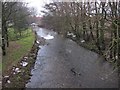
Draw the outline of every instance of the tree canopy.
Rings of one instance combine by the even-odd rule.
[[[5,53],[6,49],[5,51],[6,46],[9,46],[8,32],[8,28],[11,27],[15,28],[13,29],[16,30],[21,34],[22,30],[26,30],[26,28],[28,28],[30,23],[29,21],[29,17],[34,13],[27,7],[27,3],[23,2],[2,2],[2,45],[3,55],[7,54]]]

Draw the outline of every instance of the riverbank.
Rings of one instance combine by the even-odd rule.
[[[120,67],[118,66],[117,62],[113,59],[108,58],[110,57],[106,57],[106,53],[104,53],[108,51],[105,50],[101,52],[104,54],[101,54],[96,46],[94,41],[93,40],[89,41],[86,41],[82,39],[78,39],[73,37],[66,37],[72,39],[74,41],[79,45],[87,49],[96,53],[100,55],[100,58],[101,56],[104,60],[105,61],[106,61],[112,64],[112,65],[115,69]]]
[[[4,77],[8,72],[9,74],[9,69],[13,67],[12,66],[16,65],[19,61],[21,57],[22,58],[24,55],[28,54],[28,53],[31,49],[33,45],[35,40],[35,36],[31,29],[29,29],[29,33],[22,36],[25,36],[17,40],[14,40],[14,41],[10,39],[9,43],[9,47],[6,48],[6,54],[7,55],[3,56],[2,65],[2,69]],[[12,35],[14,34],[10,35],[12,37],[15,35]]]
[[[37,39],[35,34],[32,32],[30,36],[26,37],[23,39],[17,40],[19,41],[13,41],[17,43],[16,44],[15,43],[11,46],[13,47],[9,50],[8,50],[10,54],[8,54],[11,58],[14,57],[16,57],[11,60],[14,60],[14,62],[12,61],[10,61],[10,57],[9,59],[7,55],[6,57],[8,61],[9,60],[8,62],[5,62],[5,58],[2,60],[4,60],[3,63],[4,67],[3,65],[3,72],[4,70],[3,78],[2,87],[5,88],[24,88],[27,80],[29,80],[29,78],[31,71],[32,68],[31,67],[33,66],[36,59],[36,55],[38,50],[38,44],[36,42]],[[20,45],[19,47],[13,46],[13,45],[17,45],[15,44],[19,45]],[[6,66],[7,64],[7,67],[4,66]]]

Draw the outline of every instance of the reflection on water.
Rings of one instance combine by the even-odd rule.
[[[42,38],[47,39],[53,39],[55,37],[48,34],[48,35]]]
[[[41,27],[37,32],[38,36],[42,37],[47,40],[52,39],[54,38],[53,33],[52,31],[47,32],[49,31],[45,29],[41,29]]]

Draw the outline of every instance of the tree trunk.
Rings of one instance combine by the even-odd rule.
[[[5,44],[6,46],[5,41],[5,30],[3,22],[2,24],[2,52],[3,56],[6,55],[6,49]]]
[[[4,36],[2,36],[2,55],[5,56],[6,54],[5,41]]]
[[[105,10],[104,9],[105,3],[101,2],[102,4],[102,15],[100,23],[101,28],[100,26],[100,37],[99,41],[100,39],[100,44],[101,50],[105,50],[105,46],[104,37],[104,25],[105,21],[104,18],[104,14]],[[106,17],[106,16],[105,15],[105,17]]]
[[[6,24],[4,26],[5,32],[6,36],[5,34],[6,38],[6,43],[7,47],[9,47],[9,43],[8,36],[8,32]]]
[[[97,6],[97,2],[95,2],[95,6],[96,16],[96,36],[97,40],[96,41],[96,45],[98,49],[100,54],[102,54],[99,41],[99,31],[98,24],[99,26],[98,17],[98,13]]]

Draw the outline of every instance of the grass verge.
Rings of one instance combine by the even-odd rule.
[[[10,72],[7,76],[9,76],[5,78],[4,76],[3,81],[3,85],[2,83],[3,90],[6,89],[4,90],[11,88],[16,89],[17,90],[19,87],[19,90],[24,90],[25,88],[26,83],[27,83],[30,78],[31,74],[31,70],[33,67],[35,62],[38,49],[38,44],[35,43],[32,48],[30,52],[21,59],[16,65],[17,66],[13,66],[10,70],[11,74]],[[27,62],[28,63],[27,66],[21,66],[23,65],[19,64],[23,62]],[[19,71],[21,72],[14,72],[16,71],[12,69],[15,68],[19,68]]]
[[[37,51],[38,53],[39,44],[36,43],[37,38],[35,34],[34,43],[31,49],[30,50],[26,49],[25,48],[25,47],[28,48],[28,46],[24,46],[24,48],[27,52],[28,51],[30,52],[24,55],[25,54],[21,54],[23,55],[20,60],[20,57],[15,64],[14,62],[15,65],[10,68],[9,69],[9,73],[5,74],[8,76],[6,77],[4,76],[2,80],[3,80],[2,82],[2,86],[3,90],[9,89],[9,88],[17,90],[17,89],[22,90],[26,89],[25,88],[26,83],[27,83],[30,78],[31,74],[31,70],[34,66],[34,64],[36,59]],[[26,45],[30,38],[28,40],[28,37],[26,37],[27,39],[24,38],[21,43],[21,41],[19,41],[20,46],[21,45]],[[24,66],[20,64],[24,62],[27,62],[27,64],[28,65]],[[16,69],[20,69],[18,70],[16,72]],[[24,44],[23,42],[24,40]]]
[[[27,83],[30,78],[31,74],[31,70],[34,65],[35,62],[38,49],[38,44],[36,42],[36,36],[35,34],[33,37],[32,32],[30,36],[19,40],[15,42],[12,42],[13,44],[10,51],[8,48],[10,54],[6,54],[8,55],[12,58],[11,61],[7,61],[7,62],[4,61],[4,70],[5,71],[10,71],[6,73],[7,72],[4,72],[4,73],[2,85],[3,90],[5,89],[6,90],[8,87],[8,89],[11,88],[15,89],[15,88],[19,89],[17,88],[21,88],[20,90],[24,88],[25,88],[26,83]],[[21,65],[22,62],[26,62],[29,63],[25,66]],[[7,56],[3,58],[5,59],[3,60],[6,60],[5,58],[10,59],[8,57],[8,56]],[[16,69],[19,69],[20,72],[16,71]],[[17,48],[13,48],[16,46],[17,45]],[[34,45],[33,43],[34,41]],[[13,46],[14,44],[15,46]],[[7,65],[9,66],[6,66]],[[8,77],[5,77],[6,76]]]
[[[10,72],[9,71],[9,70],[11,67],[16,65],[20,59],[21,58],[30,51],[33,45],[33,43],[35,39],[35,37],[31,30],[29,30],[29,32],[28,36],[25,37],[15,41],[11,41],[9,42],[10,44],[8,48],[6,49],[7,55],[5,56],[3,56],[2,68],[3,74],[4,75]]]

